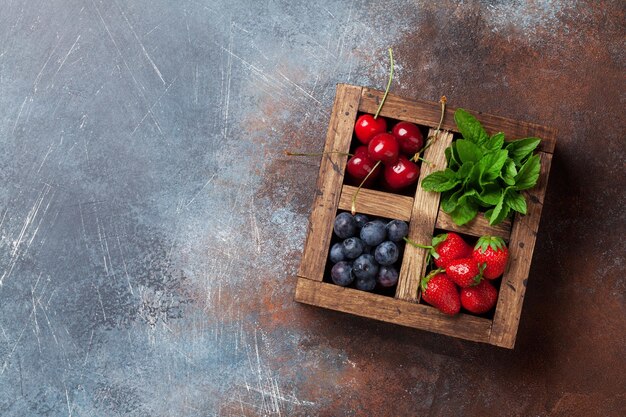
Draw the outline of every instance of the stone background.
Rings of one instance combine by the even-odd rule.
[[[625,201],[626,2],[620,1],[412,1],[74,0],[0,0],[0,416],[626,416],[626,323],[624,263]],[[397,66],[392,93],[436,101],[444,93],[450,104],[557,127],[559,136],[515,351],[511,351],[294,304],[294,280],[305,238],[319,161],[286,158],[283,149],[321,151],[337,82],[385,88],[389,46],[394,48]]]

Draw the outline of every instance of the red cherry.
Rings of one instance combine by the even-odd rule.
[[[360,146],[355,151],[353,156],[347,161],[346,169],[349,178],[353,180],[353,183],[360,184],[374,167],[376,163],[368,155],[366,146]],[[377,167],[375,171],[370,176],[364,185],[369,186],[371,185],[381,172],[380,167]]]
[[[357,137],[363,144],[368,144],[371,139],[376,135],[387,131],[387,124],[384,118],[379,116],[375,119],[373,115],[369,114],[363,114],[357,119],[356,124],[354,129]]]
[[[385,165],[384,178],[387,185],[393,189],[400,189],[412,184],[418,180],[420,171],[418,166],[403,155],[401,155],[395,165]]]
[[[364,145],[361,145],[356,148],[353,154],[353,155],[358,156],[362,156],[369,157],[368,151],[368,147]]]
[[[392,132],[398,142],[402,152],[411,156],[419,151],[422,147],[424,142],[422,133],[415,124],[403,121],[398,123],[393,127]]]
[[[399,153],[399,146],[395,137],[388,133],[380,133],[371,139],[368,145],[368,152],[371,159],[375,161],[381,161],[385,164],[390,165],[394,164],[398,161]]]

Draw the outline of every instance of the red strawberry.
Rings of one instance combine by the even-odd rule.
[[[422,298],[428,303],[435,307],[442,312],[449,315],[454,315],[459,313],[461,307],[459,294],[457,288],[452,280],[444,273],[439,270],[435,270],[422,279],[421,285],[422,291]]]
[[[472,286],[478,284],[482,278],[478,263],[473,258],[469,257],[467,258],[463,258],[450,261],[445,269],[448,276],[459,286],[463,288]]]
[[[472,252],[472,247],[465,242],[462,237],[455,233],[450,232],[448,233],[439,235],[433,238],[432,244],[433,248],[431,252],[435,265],[439,268],[446,268],[449,263],[453,260],[470,257]]]
[[[500,237],[484,236],[478,240],[473,251],[472,256],[479,264],[487,264],[483,272],[483,276],[488,279],[495,279],[504,273],[507,264],[509,252],[504,241]]]
[[[460,296],[461,303],[464,309],[476,314],[480,314],[488,312],[495,306],[498,295],[498,291],[489,281],[483,280],[477,285],[470,287],[461,289]]]

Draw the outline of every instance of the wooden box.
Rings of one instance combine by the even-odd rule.
[[[471,223],[461,227],[454,224],[448,215],[439,209],[440,194],[424,191],[421,186],[422,179],[432,172],[445,168],[446,162],[444,150],[452,142],[456,127],[453,108],[447,108],[439,137],[425,152],[424,156],[432,165],[422,164],[419,181],[414,196],[362,189],[358,195],[357,211],[365,214],[409,221],[409,239],[424,244],[429,243],[436,229],[459,232],[471,236],[493,235],[503,237],[508,243],[510,253],[508,266],[502,278],[495,312],[488,318],[462,313],[451,317],[420,301],[419,284],[427,269],[427,250],[406,245],[399,273],[399,280],[393,297],[335,285],[324,277],[333,230],[333,220],[338,210],[350,210],[352,196],[357,188],[343,184],[347,156],[335,153],[327,154],[322,157],[306,242],[298,274],[295,301],[320,307],[507,348],[514,347],[532,257],[556,138],[556,131],[550,128],[486,114],[474,113],[489,133],[504,132],[507,141],[532,136],[543,139],[537,150],[541,158],[541,173],[536,187],[525,192],[529,212],[524,216],[517,215],[512,219],[492,228],[480,213]],[[375,114],[384,92],[358,86],[338,84],[324,151],[349,152],[357,116],[361,113]],[[440,103],[404,99],[389,93],[380,115],[387,118],[412,122],[430,129],[429,136],[438,125],[441,113]]]

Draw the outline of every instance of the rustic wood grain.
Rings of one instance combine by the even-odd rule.
[[[512,349],[515,343],[532,257],[547,185],[552,156],[551,154],[542,152],[540,177],[536,187],[525,193],[528,207],[527,216],[516,215],[511,233],[509,248],[509,262],[508,269],[503,276],[490,339],[491,344]]]
[[[365,214],[407,221],[410,220],[413,203],[414,198],[395,194],[362,188],[357,196],[356,205],[357,212]],[[338,208],[350,211],[352,204],[352,199],[358,187],[343,185]]]
[[[439,209],[440,193],[426,191],[422,189],[421,184],[424,178],[432,172],[444,169],[447,165],[444,150],[451,142],[453,137],[452,133],[442,131],[425,152],[424,159],[430,162],[421,164],[420,175],[415,195],[409,228],[409,238],[418,243],[426,245],[431,244],[435,223]],[[420,278],[424,276],[427,264],[426,259],[428,253],[426,249],[417,248],[406,244],[395,297],[402,300],[415,301],[419,299],[418,291]],[[432,128],[427,136],[431,137],[436,133]]]
[[[452,231],[478,237],[488,235],[501,237],[508,241],[511,233],[511,221],[508,219],[495,226],[490,226],[488,220],[481,214],[477,215],[473,220],[462,226],[457,225],[447,213],[440,209],[437,216],[436,228]]]
[[[316,306],[419,329],[427,330],[478,342],[488,342],[491,328],[491,320],[465,314],[460,314],[453,317],[448,316],[429,306],[395,299],[350,288],[341,287],[334,284],[317,282],[304,278],[298,278],[297,282],[295,299],[300,302]]]
[[[322,156],[316,188],[316,194],[309,222],[308,231],[298,275],[318,281],[322,281],[326,261],[327,253],[332,235],[333,221],[337,210],[344,173],[347,160],[347,156],[334,153]],[[336,151],[349,152],[355,122],[362,88],[343,84],[338,84],[325,145],[324,152]]]
[[[556,139],[556,130],[545,126],[535,124],[468,110],[472,114],[478,118],[489,133],[504,132],[508,141],[528,137],[538,137],[542,139],[538,149],[544,152],[552,153],[555,147]],[[388,94],[384,105],[380,113],[381,116],[407,121],[435,128],[438,124],[441,113],[440,103],[421,100],[408,100],[393,94]],[[369,113],[375,113],[385,92],[367,88],[363,88],[359,111]],[[442,128],[458,133],[454,119],[455,108],[447,105]]]

